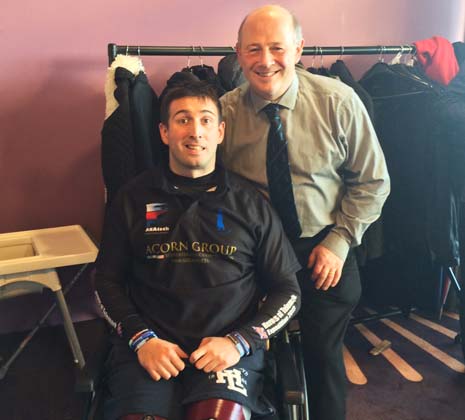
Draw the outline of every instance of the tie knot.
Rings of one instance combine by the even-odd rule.
[[[264,107],[263,109],[267,116],[270,121],[278,119],[280,119],[279,113],[280,107],[280,105],[275,103],[271,103]]]

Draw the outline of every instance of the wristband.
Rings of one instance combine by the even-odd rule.
[[[145,329],[135,334],[129,341],[129,347],[135,352],[137,352],[140,348],[144,344],[149,340],[153,338],[158,338],[158,337],[153,330]]]
[[[250,346],[240,333],[234,331],[230,333],[225,336],[230,339],[236,347],[239,353],[241,358],[244,356],[248,356],[250,353]]]
[[[129,341],[130,346],[131,344],[131,343],[141,336],[143,333],[144,335],[144,333],[149,331],[150,330],[146,328],[146,329],[140,331],[133,335]]]
[[[241,344],[244,349],[245,355],[246,356],[248,356],[250,353],[251,349],[249,344],[241,334],[235,331],[231,333]]]
[[[227,334],[226,336],[234,345],[239,353],[241,358],[246,354],[242,345],[235,337],[230,334]]]

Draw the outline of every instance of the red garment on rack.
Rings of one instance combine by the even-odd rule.
[[[414,42],[417,51],[416,53],[418,60],[429,77],[434,80],[446,85],[457,75],[459,68],[452,44],[446,39],[438,36],[434,36],[431,38]]]

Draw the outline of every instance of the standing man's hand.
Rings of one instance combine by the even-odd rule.
[[[325,291],[329,289],[329,287],[333,287],[337,285],[341,277],[342,269],[344,263],[342,259],[325,247],[321,245],[317,245],[312,251],[308,260],[308,268],[313,268],[311,278],[315,283],[315,288],[324,290]]]
[[[238,363],[240,359],[240,355],[233,342],[228,337],[208,337],[203,338],[198,348],[190,355],[190,361],[196,368],[205,372],[218,372],[228,368]]]
[[[154,338],[149,340],[138,350],[137,355],[139,362],[156,382],[162,378],[167,380],[178,375],[185,367],[185,364],[182,359],[184,358],[188,358],[188,356],[179,346],[168,341],[163,340],[156,338]]]

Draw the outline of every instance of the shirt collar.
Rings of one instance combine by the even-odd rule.
[[[284,94],[275,102],[283,107],[292,110],[295,108],[297,98],[299,83],[297,75],[295,75],[293,80],[291,84]],[[257,115],[264,107],[265,107],[271,102],[259,96],[253,92],[249,84],[248,89],[248,93],[254,110]]]
[[[166,174],[168,170],[167,163],[162,163],[164,164],[160,164],[155,168],[152,171],[151,183],[153,188],[158,189],[171,194],[177,194],[181,193],[168,181]],[[211,196],[224,193],[228,191],[230,187],[230,182],[229,178],[228,173],[224,167],[221,163],[217,161],[215,169],[217,173],[216,180],[217,178],[217,188],[213,193],[208,192],[204,193],[208,196]]]

